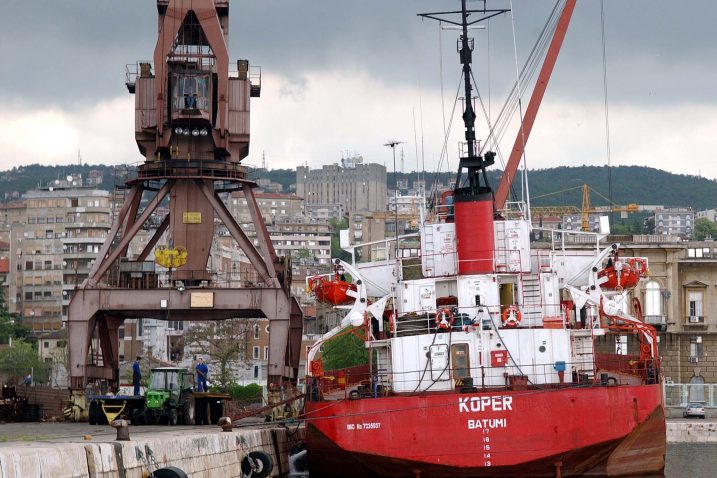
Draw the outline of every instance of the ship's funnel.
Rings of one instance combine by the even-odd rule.
[[[493,217],[494,219],[492,194],[488,192],[480,194],[456,194],[454,198],[454,208],[459,274],[464,275],[490,273],[494,271],[494,253],[495,245]]]

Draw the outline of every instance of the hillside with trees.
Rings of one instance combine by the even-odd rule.
[[[528,174],[532,205],[537,206],[555,205],[580,207],[582,200],[582,184],[588,184],[591,189],[591,204],[596,207],[610,204],[606,198],[612,198],[613,205],[626,205],[632,203],[643,205],[662,205],[666,207],[692,207],[695,211],[717,208],[717,181],[697,176],[674,174],[650,167],[632,166],[620,166],[609,169],[604,166],[579,166],[532,170]],[[90,171],[95,170],[102,172],[104,179],[99,189],[111,190],[114,185],[123,181],[124,166],[88,165],[43,166],[35,164],[17,167],[0,173],[0,198],[6,197],[6,193],[15,191],[21,194],[30,189],[48,185],[54,180],[78,173],[87,179]],[[282,185],[284,193],[289,193],[296,177],[295,169],[249,169],[250,179],[267,178]],[[422,174],[430,190],[432,184],[437,181],[445,185],[456,176],[454,172],[431,173]],[[419,177],[418,173],[397,173],[398,180],[407,180],[410,186]],[[496,190],[502,170],[491,170],[487,176]],[[388,172],[387,178],[389,189],[395,182],[394,172]]]

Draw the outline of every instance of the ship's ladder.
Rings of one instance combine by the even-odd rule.
[[[573,364],[579,374],[587,376],[588,379],[594,379],[594,330],[590,329],[576,329],[572,331],[572,343],[574,360]]]
[[[538,326],[542,325],[542,308],[543,304],[541,287],[539,274],[521,274],[521,305],[522,321],[525,326]]]
[[[372,341],[370,350],[375,351],[375,368],[374,370],[377,377],[377,383],[382,385],[384,391],[389,390],[391,382],[391,369],[392,371],[390,360],[389,341],[385,340],[380,341]]]
[[[422,259],[424,271],[423,272],[428,276],[433,276],[435,269],[435,254],[436,249],[433,247],[434,243],[433,229],[430,227],[426,227],[423,231],[422,237],[424,241],[423,251],[435,251],[431,254],[425,255]]]

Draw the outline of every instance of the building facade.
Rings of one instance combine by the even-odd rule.
[[[337,164],[326,165],[319,169],[311,169],[306,166],[299,166],[296,170],[296,193],[306,201],[307,206],[318,204],[341,204],[345,212],[350,213],[358,211],[386,211],[387,178],[386,169],[383,165],[372,163],[367,164],[357,161],[344,162],[344,167]]]
[[[684,242],[674,237],[667,239],[663,236],[634,236],[633,240],[622,245],[627,256],[647,257],[649,266],[649,278],[640,282],[635,290],[635,296],[640,299],[646,322],[655,326],[659,332],[660,352],[663,362],[663,371],[666,381],[677,383],[691,383],[697,377],[708,383],[717,383],[717,243],[710,241],[698,241]]]
[[[10,255],[12,272],[7,286],[12,307],[22,318],[22,322],[36,332],[58,330],[66,318],[67,308],[74,289],[86,278],[111,226],[111,211],[108,191],[83,186],[81,177],[69,177],[67,181],[56,181],[50,186],[29,191],[24,195],[25,210],[21,221],[11,225]]]
[[[664,235],[674,235],[684,239],[693,239],[695,214],[691,208],[667,208],[655,212],[654,217],[654,233]]]
[[[297,195],[291,194],[261,193],[255,193],[255,198],[261,214],[267,224],[275,223],[302,216],[304,212],[303,208],[304,204],[303,198]],[[229,211],[240,224],[247,224],[252,222],[251,216],[248,208],[245,196],[243,191],[233,192],[225,202]]]

